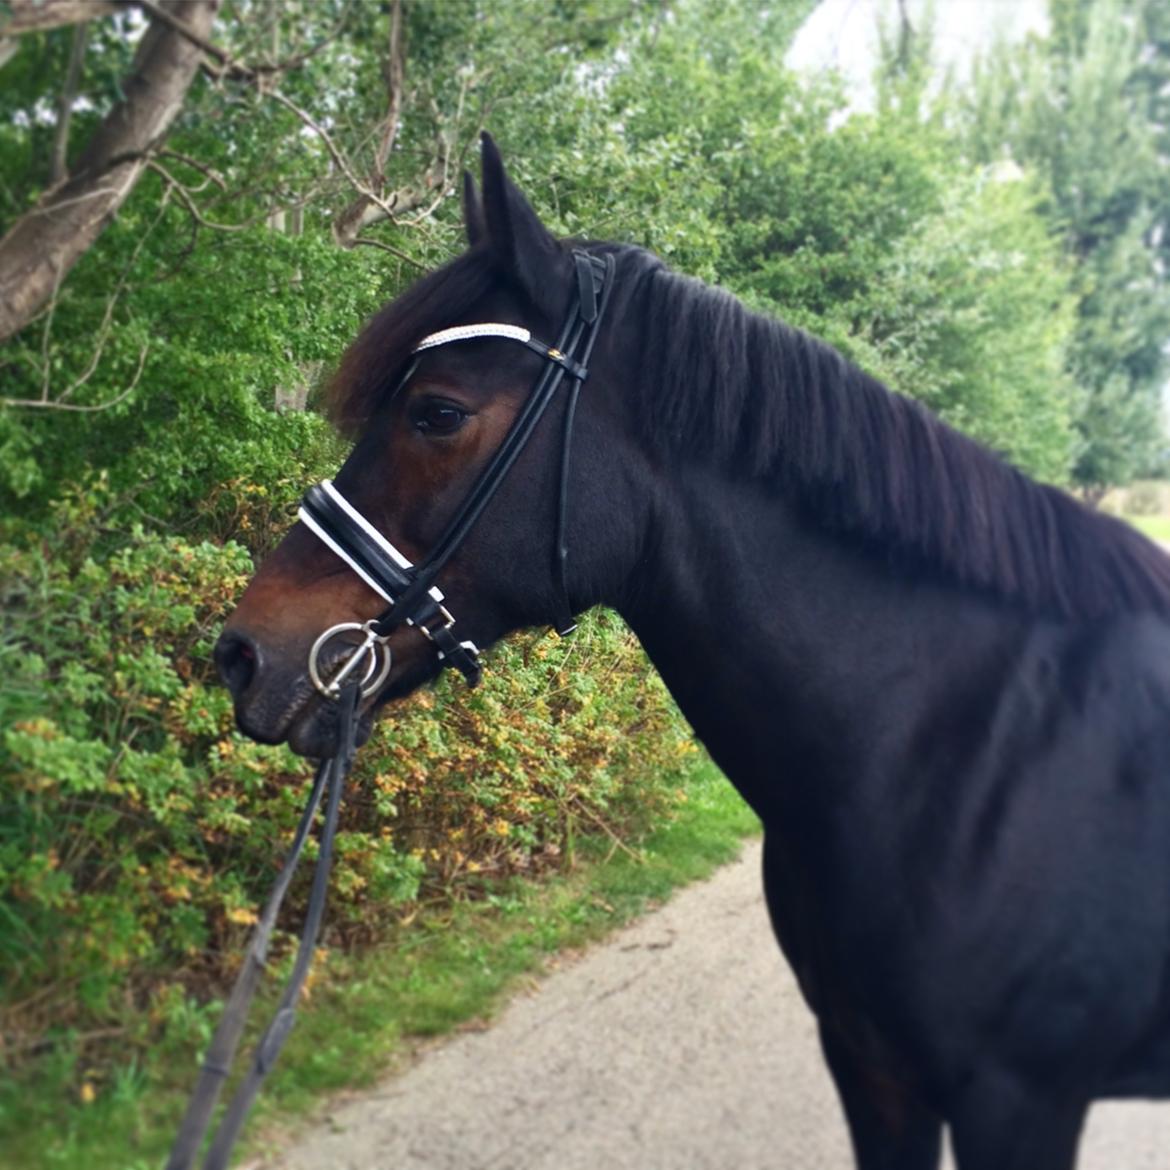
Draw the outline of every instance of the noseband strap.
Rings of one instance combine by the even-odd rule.
[[[479,680],[481,672],[475,643],[458,641],[452,632],[454,620],[443,604],[444,596],[437,587],[428,585],[409,611],[403,610],[400,603],[418,583],[417,571],[410,561],[348,502],[330,481],[309,488],[299,510],[299,518],[373,589],[390,603],[390,609],[368,625],[383,640],[402,622],[415,626],[434,643],[439,659],[457,667],[473,687]],[[317,687],[329,697],[334,697],[335,687],[328,683]],[[310,674],[314,679],[322,673],[314,658],[310,663]],[[400,615],[392,622],[385,620],[392,614]],[[320,638],[314,650],[326,644]]]
[[[459,641],[452,631],[454,620],[443,604],[443,594],[434,583],[438,573],[459,548],[521,453],[566,376],[572,384],[565,410],[554,545],[554,576],[559,592],[556,632],[565,634],[575,628],[566,583],[567,540],[567,502],[571,437],[579,389],[588,375],[588,362],[613,282],[614,257],[598,258],[578,249],[573,252],[575,287],[571,305],[556,345],[545,344],[521,326],[494,322],[457,326],[428,335],[414,347],[414,354],[457,342],[497,338],[514,341],[540,355],[546,363],[501,445],[487,463],[429,555],[416,566],[327,480],[309,489],[300,508],[299,519],[390,605],[368,628],[384,639],[401,624],[414,625],[433,642],[440,662],[456,666],[473,687],[480,679],[479,651],[471,641]],[[314,660],[312,677],[326,676]],[[332,698],[336,687],[318,687]],[[328,639],[318,639],[318,646],[330,643]]]

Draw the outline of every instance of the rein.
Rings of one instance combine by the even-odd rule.
[[[471,687],[481,678],[478,647],[452,633],[455,622],[435,581],[498,490],[566,377],[572,381],[564,415],[553,559],[554,576],[559,592],[556,631],[563,636],[575,628],[566,582],[569,456],[578,395],[613,283],[614,260],[573,251],[576,285],[569,311],[556,344],[547,346],[522,327],[497,323],[457,326],[429,335],[413,348],[416,355],[441,345],[486,338],[510,339],[538,353],[546,363],[501,445],[487,463],[427,558],[415,566],[327,480],[309,489],[299,511],[299,519],[389,604],[387,610],[371,621],[337,623],[315,640],[309,654],[308,675],[319,693],[338,704],[338,751],[320,764],[292,844],[250,942],[248,952],[212,1040],[165,1170],[191,1170],[210,1126],[212,1114],[235,1057],[251,1001],[264,968],[271,934],[318,809],[327,792],[326,811],[305,922],[294,965],[274,1015],[254,1051],[251,1066],[230,1100],[203,1162],[203,1170],[223,1170],[255,1097],[288,1037],[318,938],[323,915],[342,790],[353,759],[360,700],[376,695],[391,671],[390,634],[402,624],[414,626],[431,641],[442,666],[455,665]],[[407,383],[417,365],[417,356],[399,385]]]
[[[342,789],[353,758],[357,716],[358,685],[350,682],[339,693],[339,748],[337,754],[320,764],[288,854],[251,939],[247,955],[206,1054],[197,1083],[168,1160],[165,1170],[190,1170],[210,1125],[212,1114],[235,1057],[250,1005],[266,963],[268,946],[281,904],[293,877],[315,816],[326,792],[328,798],[306,918],[294,965],[273,1017],[255,1049],[250,1068],[229,1103],[203,1163],[203,1170],[224,1170],[234,1144],[257,1093],[285,1043],[294,1022],[296,1007],[311,965],[323,915]]]

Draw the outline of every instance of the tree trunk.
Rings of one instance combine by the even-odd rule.
[[[35,207],[15,222],[0,242],[0,342],[22,328],[55,293],[62,280],[110,222],[132,190],[146,164],[146,154],[162,140],[179,111],[202,58],[201,50],[178,30],[156,19],[141,39],[131,75],[123,87],[124,98],[96,130],[66,181],[45,191]],[[221,0],[179,0],[168,5],[194,35],[206,40]],[[23,5],[16,5],[12,12],[19,19]]]

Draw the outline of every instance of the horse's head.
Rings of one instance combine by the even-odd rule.
[[[329,754],[336,740],[336,706],[309,676],[310,655],[323,632],[340,623],[364,623],[383,616],[391,665],[385,681],[365,697],[362,734],[367,734],[375,707],[411,692],[455,658],[424,632],[444,624],[446,609],[457,619],[444,644],[486,646],[518,627],[557,622],[601,600],[609,600],[637,540],[633,509],[622,496],[631,461],[623,458],[622,398],[612,389],[614,311],[598,325],[590,318],[612,293],[614,278],[603,248],[584,252],[554,240],[505,174],[499,154],[484,136],[482,203],[469,176],[464,179],[464,209],[469,249],[376,314],[342,360],[331,395],[335,419],[356,442],[343,468],[264,563],[229,620],[215,652],[221,673],[233,693],[240,729],[265,743],[286,741],[302,755]],[[335,672],[362,633],[356,630],[335,636],[317,651],[318,676]],[[514,456],[479,515],[452,543],[452,524],[463,518],[510,447]],[[550,378],[557,383],[525,442],[515,441],[535,398]],[[591,336],[596,343],[570,439],[571,403]],[[395,562],[410,561],[398,588],[388,585],[362,556],[378,557],[392,579]],[[506,327],[470,338],[456,327],[485,324]],[[557,555],[561,525],[571,556],[564,572]],[[443,549],[436,573],[402,598]],[[545,353],[523,340],[523,331],[550,344]],[[434,605],[430,585],[443,592],[445,611]],[[565,336],[573,343],[564,358],[556,350]],[[567,481],[562,482],[563,458],[571,450]]]

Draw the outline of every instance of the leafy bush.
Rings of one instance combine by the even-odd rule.
[[[150,1005],[157,1020],[188,1018],[188,996],[229,975],[294,828],[309,779],[309,767],[284,749],[261,748],[234,734],[229,696],[211,678],[209,653],[221,621],[252,571],[251,555],[238,543],[195,542],[138,529],[118,536],[103,529],[110,493],[99,484],[58,507],[48,536],[9,535],[0,546],[1,603],[10,619],[0,650],[2,746],[0,750],[0,1020],[6,1052],[19,1055],[59,1028],[92,1030]],[[685,729],[630,634],[609,614],[597,614],[565,645],[531,634],[500,648],[480,690],[442,681],[385,719],[359,757],[346,802],[331,899],[330,930],[334,943],[370,938],[426,896],[476,896],[488,877],[565,864],[578,832],[625,833],[654,814],[670,791],[672,764],[692,748]],[[302,873],[291,895],[290,920],[298,923],[309,879]]]
[[[6,346],[4,398],[34,402],[43,394],[80,409],[0,408],[0,506],[40,523],[64,484],[78,484],[93,469],[102,469],[134,513],[184,526],[212,488],[242,478],[265,485],[317,463],[335,464],[339,447],[326,421],[315,411],[273,409],[277,396],[310,397],[365,316],[398,288],[363,252],[343,252],[320,235],[292,237],[263,228],[214,238],[186,257],[174,255],[175,211],[124,213],[77,269],[44,325],[26,330]],[[110,290],[110,272],[120,273],[123,283]]]

